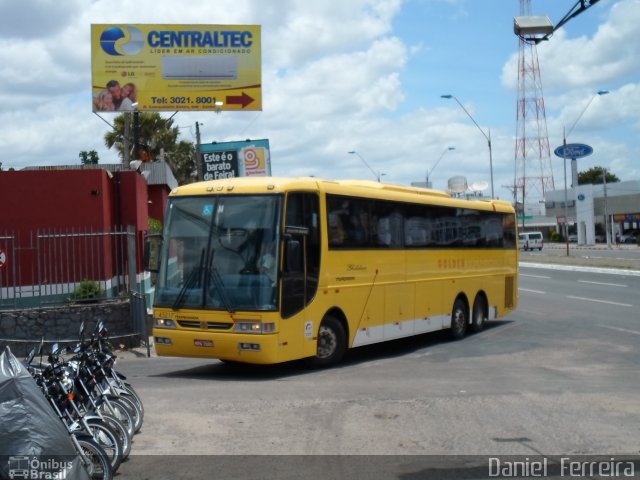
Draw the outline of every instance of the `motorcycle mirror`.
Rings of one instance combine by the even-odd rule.
[[[29,365],[35,356],[36,350],[35,348],[32,348],[27,357],[25,361],[26,364]]]
[[[49,355],[48,358],[49,363],[53,364],[55,361],[58,354],[59,347],[59,343],[53,343],[51,347],[51,350]]]
[[[101,321],[100,321],[98,326],[98,330],[101,337],[106,337],[107,335],[107,330],[103,322]]]

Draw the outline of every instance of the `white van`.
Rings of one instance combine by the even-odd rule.
[[[541,252],[544,243],[543,238],[543,234],[540,232],[524,232],[519,234],[519,248],[526,250],[524,251],[537,249]]]

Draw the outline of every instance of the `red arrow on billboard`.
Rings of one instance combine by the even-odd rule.
[[[244,92],[239,96],[227,96],[226,99],[226,104],[238,104],[242,106],[242,108],[245,108],[246,106],[254,101],[254,100],[255,99],[248,95]]]

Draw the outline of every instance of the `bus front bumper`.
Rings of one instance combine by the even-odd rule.
[[[260,364],[270,364],[282,361],[280,351],[284,345],[280,345],[278,334],[248,334],[177,330],[161,328],[154,328],[153,333],[155,349],[158,356],[170,356],[204,358],[213,358]]]

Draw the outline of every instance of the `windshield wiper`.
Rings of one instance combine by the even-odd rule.
[[[200,276],[203,268],[205,250],[203,247],[201,254],[201,258],[199,264],[192,269],[183,285],[178,293],[177,297],[172,306],[172,309],[175,310],[179,309],[184,303],[184,302],[189,295],[190,294],[190,290]]]
[[[213,264],[214,250],[212,247],[208,268],[209,272],[209,276],[213,281],[214,285],[217,290],[224,305],[226,309],[229,313],[234,313],[235,311],[232,306],[231,302],[227,294],[226,288],[217,268]]]

